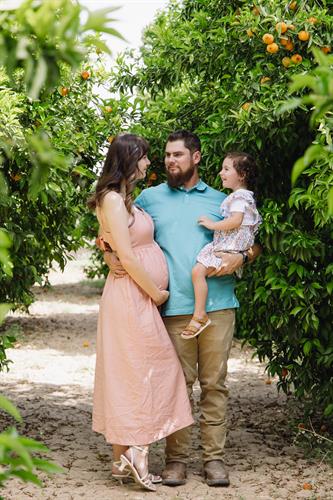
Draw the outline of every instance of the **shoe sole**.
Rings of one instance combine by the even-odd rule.
[[[162,479],[162,485],[169,486],[180,486],[186,484],[186,479],[182,480],[178,480],[166,479],[167,480]]]
[[[219,487],[227,487],[230,485],[230,481],[226,480],[210,480],[206,479],[206,482],[208,486]]]

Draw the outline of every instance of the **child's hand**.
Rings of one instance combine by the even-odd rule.
[[[211,220],[206,216],[200,216],[198,220],[198,224],[207,228],[207,229],[214,230],[214,222]]]

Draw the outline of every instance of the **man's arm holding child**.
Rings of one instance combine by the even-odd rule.
[[[210,277],[218,277],[231,274],[234,272],[244,264],[253,262],[262,252],[262,247],[258,244],[255,243],[252,247],[247,250],[240,253],[230,253],[216,252],[216,256],[223,258],[223,263],[220,268],[214,271],[207,276]]]

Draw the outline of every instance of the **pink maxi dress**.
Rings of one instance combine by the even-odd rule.
[[[128,276],[116,279],[109,272],[104,289],[100,305],[97,338],[96,364],[93,409],[93,430],[104,435],[108,443],[127,445],[142,445],[149,444],[192,424],[193,420],[183,372],[175,350],[156,306],[149,296]],[[134,222],[129,229],[131,238],[132,247],[136,256],[158,286],[166,290],[168,282],[168,273],[166,261],[163,253],[153,238],[154,229],[152,220],[146,212],[135,208]],[[102,235],[107,242],[107,233]]]

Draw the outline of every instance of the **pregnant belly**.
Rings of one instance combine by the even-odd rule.
[[[136,247],[133,249],[137,257],[141,263],[156,285],[161,289],[166,289],[168,285],[168,270],[166,260],[164,255],[160,247],[156,244],[138,247]]]

